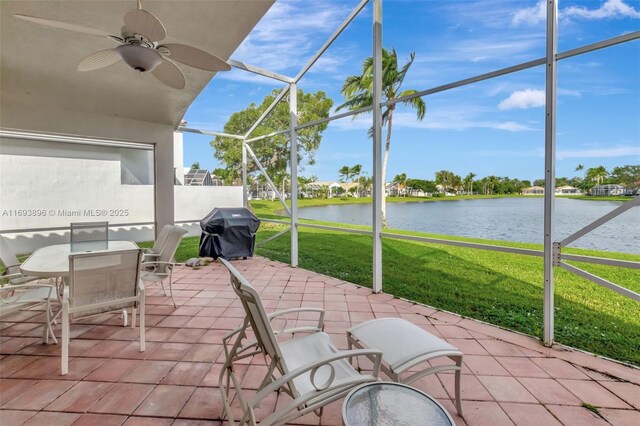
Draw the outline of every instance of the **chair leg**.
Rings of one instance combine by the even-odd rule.
[[[49,336],[51,336],[55,344],[59,343],[58,342],[54,334],[53,329],[51,325],[54,320],[53,318],[52,320],[53,314],[51,306],[50,301],[48,299],[46,309],[46,314],[44,328],[43,332],[44,336],[43,335],[44,344],[49,344]]]
[[[69,308],[68,301],[65,301],[62,306],[62,344],[61,367],[61,374],[65,376],[68,372],[68,352],[70,328],[69,319]]]
[[[167,296],[166,290],[164,286],[164,282],[162,279],[160,282],[159,280],[162,289],[163,291],[164,296]]]
[[[126,327],[128,324],[128,314],[126,309],[122,309],[122,313],[123,323],[123,327]]]
[[[145,352],[145,294],[144,290],[141,290],[139,300],[139,314],[138,312],[139,317],[140,339],[140,352]]]
[[[177,306],[173,295],[172,288],[172,274],[169,274],[169,290],[172,302],[173,302],[174,308],[178,307]]]
[[[456,363],[459,369],[455,371],[455,387],[456,403],[456,407],[459,417],[463,417],[462,407],[461,394],[461,384],[462,362],[462,355],[457,359]]]

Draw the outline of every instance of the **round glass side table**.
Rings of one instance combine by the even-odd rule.
[[[346,397],[343,404],[343,425],[348,426],[416,426],[420,425],[445,426],[455,426],[454,421],[446,410],[436,401],[424,392],[406,385],[393,382],[376,382],[362,385],[351,391]]]

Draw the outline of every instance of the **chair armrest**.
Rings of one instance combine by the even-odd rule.
[[[312,383],[316,390],[309,396],[300,395],[305,400],[317,397],[319,392],[328,392],[333,388],[343,386],[349,382],[349,380],[339,382],[334,380],[333,373],[327,382],[319,385],[313,382],[313,378],[318,370],[322,367],[336,361],[345,359],[349,361],[354,357],[359,357],[363,356],[373,361],[374,367],[371,376],[371,380],[377,380],[379,375],[379,371],[383,353],[379,350],[369,349],[359,349],[355,350],[342,351],[325,357],[315,362],[300,367],[286,374],[271,382],[254,395],[250,401],[250,405],[256,406],[260,401],[272,392],[278,390],[288,382],[306,373],[310,373]]]
[[[256,339],[248,339],[244,341],[247,338],[246,331],[251,328],[249,321],[245,319],[242,325],[223,336],[222,341],[226,360],[231,363],[254,355],[261,352]],[[235,336],[237,336],[235,341],[233,342],[231,350],[229,347],[231,339]],[[233,356],[233,360],[228,359]],[[248,352],[251,348],[252,352]]]
[[[45,288],[47,287],[51,289],[55,289],[56,287],[55,286],[51,284],[37,283],[24,283],[26,284],[7,285],[0,287],[0,291],[11,291],[20,289],[37,288]],[[21,274],[13,274],[11,275],[16,275],[21,276]]]
[[[170,275],[176,262],[158,261],[149,261],[147,262],[142,262],[140,265],[141,271],[144,273],[156,273],[159,267],[166,264],[169,271],[168,274],[166,271],[159,273],[166,276]]]
[[[56,287],[50,284],[29,283],[25,284],[7,285],[0,287],[0,303],[5,304],[9,304],[14,303],[19,301],[22,296],[27,293],[22,293],[20,294],[12,300],[5,300],[4,293],[13,293],[17,290],[25,290],[41,288],[48,288],[49,290],[46,299],[42,298],[43,301],[51,298],[52,292],[56,293]],[[41,300],[39,298],[32,300]],[[7,297],[13,297],[12,295]]]
[[[151,261],[147,262],[143,262],[142,261],[141,266],[152,266],[165,264],[168,265],[175,266],[176,262],[158,261]]]
[[[8,280],[15,278],[26,277],[21,273],[9,273],[11,274],[6,274],[0,275],[0,279],[10,279]]]
[[[309,312],[313,312],[318,314],[318,323],[316,327],[307,326],[301,327],[287,328],[287,322],[286,318],[284,319],[285,323],[280,330],[274,330],[274,334],[278,335],[291,334],[298,332],[313,332],[322,331],[324,326],[324,322],[325,310],[320,308],[301,307],[299,308],[290,308],[273,312],[267,316],[270,321],[279,317],[292,313]]]

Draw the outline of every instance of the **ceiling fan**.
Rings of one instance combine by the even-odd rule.
[[[150,72],[160,81],[176,89],[181,89],[185,87],[185,80],[183,72],[173,61],[207,71],[227,71],[232,68],[223,60],[212,54],[188,45],[176,43],[160,43],[167,35],[164,26],[158,18],[148,11],[142,9],[141,0],[137,0],[137,9],[132,9],[123,15],[124,25],[121,30],[121,36],[112,35],[107,32],[81,25],[20,14],[14,14],[17,18],[43,25],[82,33],[96,36],[107,37],[119,43],[117,47],[96,52],[84,58],[78,63],[77,70],[82,72],[96,70],[116,63],[122,60],[131,68],[140,72]]]

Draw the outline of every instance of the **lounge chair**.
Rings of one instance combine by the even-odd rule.
[[[230,271],[232,287],[242,302],[246,315],[242,326],[226,335],[223,340],[226,359],[219,380],[225,412],[230,425],[236,425],[231,408],[231,382],[242,409],[241,425],[253,425],[257,423],[256,410],[260,403],[273,392],[284,392],[292,397],[291,401],[279,407],[260,422],[261,426],[284,424],[312,411],[319,415],[325,405],[343,397],[355,387],[368,382],[377,381],[382,353],[376,350],[363,350],[341,351],[334,346],[328,334],[323,332],[324,310],[316,308],[296,308],[280,311],[267,315],[257,292],[228,261],[220,258],[221,263]],[[259,354],[265,355],[267,371],[257,392],[249,398],[243,390],[235,367],[241,360]],[[318,315],[317,325],[286,328],[287,323],[276,333],[270,321],[301,312],[312,312]],[[371,373],[361,373],[351,366],[350,360],[367,357],[373,361]],[[287,340],[279,341],[279,337],[292,337]],[[309,333],[299,337],[298,333]]]

